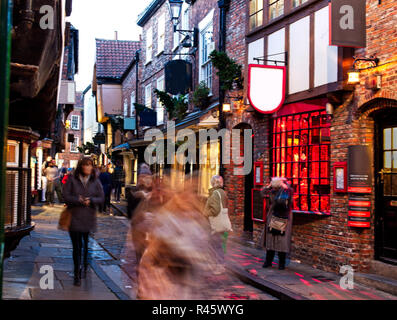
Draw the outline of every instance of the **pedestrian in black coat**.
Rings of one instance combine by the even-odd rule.
[[[67,206],[71,213],[71,220],[69,232],[73,247],[74,273],[74,284],[79,286],[83,271],[85,276],[88,266],[88,236],[90,232],[96,232],[96,213],[97,207],[103,204],[104,200],[104,194],[102,186],[93,169],[93,161],[89,158],[85,158],[80,160],[74,174],[69,177],[64,187],[64,198]],[[82,248],[84,252],[84,269],[81,268],[82,252]]]
[[[106,212],[109,208],[110,210],[110,205],[112,186],[112,177],[105,166],[101,167],[101,172],[99,176],[99,179],[102,185],[105,197],[104,202],[101,208],[101,211]]]

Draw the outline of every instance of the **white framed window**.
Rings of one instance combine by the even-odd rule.
[[[79,144],[79,137],[74,137],[74,142],[70,144],[70,152],[74,153],[78,153],[80,151],[78,150]]]
[[[130,102],[130,117],[133,117],[135,114],[135,105],[134,105],[136,102],[136,96],[135,92],[133,92],[131,93]]]
[[[145,87],[145,106],[148,108],[152,108],[152,85],[150,84],[146,86]]]
[[[160,101],[160,100],[161,99],[157,98],[156,108],[157,118],[157,125],[160,125],[164,123],[164,107]],[[157,89],[160,91],[164,91],[165,84],[164,81],[164,76],[163,76],[157,79]]]
[[[158,36],[157,49],[157,55],[161,54],[164,50],[165,40],[165,15],[164,13],[159,16],[158,21],[157,28],[158,28],[157,32]]]
[[[190,6],[185,2],[184,1],[182,8],[182,14],[181,21],[182,29],[185,30],[190,30],[190,23],[189,19],[190,11]]]
[[[79,121],[80,117],[77,115],[72,115],[71,118],[71,129],[74,130],[79,130]]]
[[[124,105],[123,110],[124,108],[124,114],[123,114],[125,118],[128,117],[128,101],[126,98],[124,101]]]
[[[178,48],[180,41],[180,37],[181,39],[179,32],[174,32],[173,35],[173,51],[174,51]],[[180,22],[177,27],[177,29],[180,29]]]
[[[299,6],[308,1],[309,0],[293,0],[293,6],[294,8]]]
[[[150,62],[152,60],[153,44],[153,34],[152,29],[151,27],[147,29],[146,34],[146,64]]]
[[[204,28],[200,33],[200,44],[201,42],[200,49],[200,82],[203,81],[210,90],[212,94],[212,82],[213,70],[212,63],[209,57],[211,53],[215,48],[213,37],[213,26],[212,22]]]
[[[249,7],[249,20],[250,30],[254,29],[259,26],[263,25],[263,0],[250,0]]]

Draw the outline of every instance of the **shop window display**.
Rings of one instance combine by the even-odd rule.
[[[274,119],[272,131],[272,143],[271,156],[272,162],[271,167],[273,176],[280,177],[286,177],[290,182],[294,190],[294,195],[293,210],[299,211],[330,214],[330,121],[325,111],[316,111],[304,113],[284,116]]]

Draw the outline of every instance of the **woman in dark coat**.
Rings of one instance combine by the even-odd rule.
[[[96,208],[104,203],[104,193],[100,182],[95,173],[92,159],[88,158],[80,160],[74,174],[69,177],[64,188],[64,196],[66,204],[71,213],[71,220],[69,232],[73,247],[74,275],[74,285],[79,286],[81,282],[82,272],[81,266],[82,254],[81,250],[84,249],[84,276],[86,275],[88,264],[88,236],[90,232],[96,232]]]
[[[284,178],[273,178],[269,186],[263,188],[262,192],[270,194],[270,208],[267,215],[265,229],[263,233],[264,239],[261,240],[266,249],[266,259],[263,268],[271,267],[276,252],[278,252],[279,264],[279,269],[281,270],[285,269],[286,256],[290,251],[291,246],[292,224],[293,223],[292,206],[293,191]],[[283,218],[288,220],[285,232],[282,234],[276,230],[269,231],[269,226],[272,216]],[[286,209],[280,209],[275,200],[280,192],[281,188],[286,192],[288,200],[288,204]]]

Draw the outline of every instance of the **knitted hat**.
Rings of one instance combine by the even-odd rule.
[[[143,163],[143,165],[142,163],[138,169],[138,175],[152,175],[152,173],[149,166],[147,164]]]

